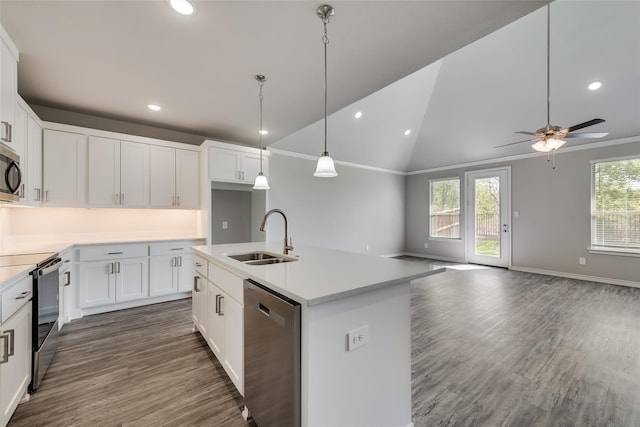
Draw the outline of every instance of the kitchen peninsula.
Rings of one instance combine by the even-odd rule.
[[[282,243],[253,242],[236,244],[193,246],[197,272],[203,272],[203,263],[208,265],[208,284],[235,295],[235,303],[241,304],[241,279],[249,279],[272,291],[300,304],[300,406],[302,426],[411,426],[411,369],[410,280],[445,271],[427,264],[312,247],[297,247],[287,256],[294,259],[287,262],[257,265],[233,259],[229,256],[259,252],[282,256]],[[226,363],[227,357],[221,362],[242,394],[244,382],[240,367],[226,369],[234,363]],[[194,296],[194,323],[202,333],[197,314],[199,301]],[[221,309],[216,297],[216,313]],[[234,277],[236,282],[228,281],[225,277]],[[236,334],[244,329],[235,327]],[[234,321],[227,315],[226,322]]]

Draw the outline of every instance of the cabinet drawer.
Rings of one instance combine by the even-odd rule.
[[[32,276],[29,275],[17,281],[3,290],[1,295],[2,301],[1,321],[3,323],[9,318],[21,307],[30,300],[32,296],[33,284]]]
[[[243,278],[240,277],[213,263],[208,263],[208,279],[222,289],[226,293],[242,305],[243,305]]]
[[[149,245],[145,244],[133,244],[131,245],[117,245],[99,246],[83,247],[79,249],[79,261],[103,260],[114,259],[119,259],[137,257],[148,257]]]
[[[195,271],[204,277],[207,277],[207,261],[200,257],[201,256],[194,255],[193,260],[193,266]]]
[[[149,253],[151,256],[158,255],[179,254],[182,253],[188,253],[192,250],[189,248],[193,245],[193,241],[176,241],[172,242],[151,243],[149,246]]]

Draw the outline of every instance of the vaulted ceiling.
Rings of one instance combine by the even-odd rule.
[[[197,13],[186,17],[173,12],[165,1],[1,1],[0,20],[20,50],[19,93],[31,104],[185,132],[184,142],[199,142],[205,137],[256,146],[258,122],[257,85],[252,76],[260,72],[268,77],[264,92],[266,143],[274,148],[317,156],[322,151],[323,111],[322,25],[314,10],[322,3],[305,1],[195,1]],[[546,124],[546,18],[543,1],[335,1],[336,14],[329,25],[329,149],[334,159],[400,171],[413,171],[530,152],[528,143],[497,150],[494,146],[521,139],[512,132],[519,130],[534,131]],[[640,7],[640,1],[559,1],[552,3],[552,39],[551,56],[552,124],[567,126],[600,116],[608,121],[589,130],[609,132],[607,139],[640,135]],[[595,79],[604,82],[600,91],[587,92],[586,85]],[[159,103],[164,109],[157,113],[145,109],[148,103]],[[357,111],[364,113],[358,121],[352,115]]]

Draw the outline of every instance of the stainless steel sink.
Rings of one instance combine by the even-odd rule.
[[[262,260],[273,259],[279,257],[278,255],[266,252],[260,251],[253,252],[231,255],[226,255],[229,257],[238,261],[242,262]]]
[[[244,263],[248,265],[266,265],[284,263],[288,262],[297,261],[298,259],[293,257],[261,251],[256,251],[252,252],[239,254],[227,255],[229,257],[236,260]]]

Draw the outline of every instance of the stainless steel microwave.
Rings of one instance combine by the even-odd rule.
[[[19,156],[12,150],[0,144],[0,202],[13,202],[19,200],[19,191],[22,180],[22,175],[19,164],[20,160]]]

